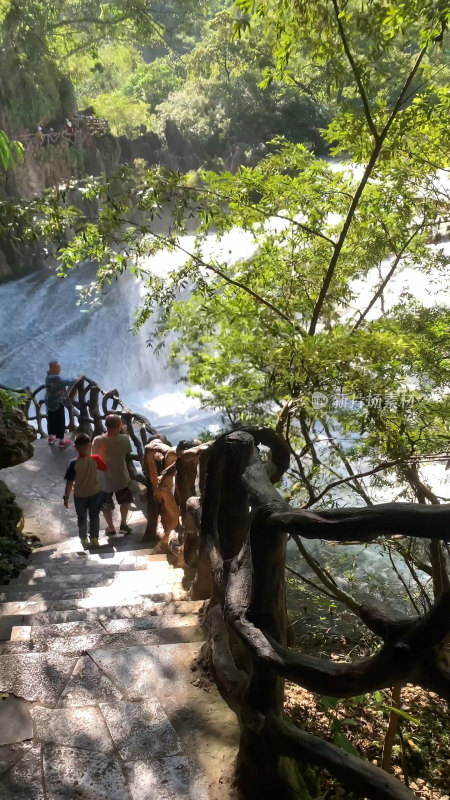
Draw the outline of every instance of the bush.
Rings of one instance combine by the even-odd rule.
[[[121,91],[114,92],[100,95],[93,100],[93,105],[96,115],[104,117],[108,120],[112,133],[118,136],[123,135],[132,137],[138,134],[141,125],[151,128],[153,120],[149,113],[148,106],[141,101],[125,96]]]
[[[153,110],[158,105],[166,100],[171,93],[177,90],[183,85],[184,71],[180,61],[176,62],[169,57],[155,59],[151,64],[142,64],[128,78],[123,90],[126,95],[147,103]]]
[[[180,91],[173,92],[156,110],[158,132],[162,133],[167,119],[173,119],[183,135],[202,144],[212,156],[222,155],[235,145],[245,143],[251,147],[270,140],[277,135],[284,136],[291,141],[307,143],[319,154],[326,150],[320,135],[320,129],[326,126],[330,119],[327,109],[293,87],[283,84],[273,83],[267,90],[259,87],[259,77],[254,70],[245,70],[231,82],[222,80],[214,82],[204,80],[188,81]]]

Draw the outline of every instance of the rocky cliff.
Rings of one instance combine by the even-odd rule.
[[[73,116],[75,129],[73,139],[69,138],[65,129],[59,130],[49,123],[44,130],[42,136],[31,134],[24,135],[24,161],[0,176],[0,197],[29,199],[41,194],[48,188],[64,184],[71,179],[87,176],[111,175],[119,164],[132,165],[136,159],[143,160],[150,166],[161,165],[184,172],[199,168],[205,162],[186,138],[182,136],[174,122],[168,119],[166,126],[165,141],[152,132],[146,132],[133,140],[123,136],[117,138],[110,133],[106,120],[99,120],[91,115],[77,113]],[[17,279],[40,268],[49,258],[38,243],[18,241],[11,238],[2,238],[0,242],[0,282]],[[75,204],[83,203],[81,195],[72,200]]]

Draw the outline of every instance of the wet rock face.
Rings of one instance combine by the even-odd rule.
[[[168,119],[165,125],[165,135],[168,151],[168,155],[178,163],[178,167],[169,167],[176,168],[186,171],[199,168],[201,162],[196,154],[190,141],[182,135],[174,120]]]
[[[0,395],[0,469],[18,465],[29,459],[33,456],[33,447],[30,443],[36,439],[36,434],[34,430],[28,423],[23,413],[19,409],[7,407]]]
[[[18,574],[21,568],[25,566],[31,549],[25,537],[21,535],[23,524],[22,511],[15,501],[15,496],[1,480],[0,483],[0,583]],[[8,407],[0,395],[0,469],[20,464],[32,457],[33,449],[31,443],[36,437],[36,433],[27,422],[23,413],[17,409]]]
[[[160,163],[160,155],[163,148],[162,142],[156,134],[152,132],[146,132],[141,136],[131,141],[127,139],[123,144],[121,154],[121,158],[128,163],[132,163],[134,159],[142,159],[146,161],[148,165],[152,166]],[[120,137],[124,139],[125,137]]]
[[[0,529],[2,533],[2,536],[13,535],[19,530],[22,524],[22,511],[15,502],[15,496],[1,480],[0,483]]]
[[[19,574],[20,570],[26,565],[31,549],[25,537],[21,535],[23,524],[22,511],[15,501],[15,496],[1,480],[0,482],[0,582],[4,582]]]

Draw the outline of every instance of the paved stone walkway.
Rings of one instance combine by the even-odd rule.
[[[37,533],[45,545],[34,553],[28,566],[17,579],[0,588],[0,800],[224,800],[233,796],[226,780],[236,752],[238,733],[236,720],[212,685],[207,684],[193,665],[204,637],[197,617],[201,604],[187,600],[182,570],[171,567],[166,557],[147,549],[141,537],[146,523],[139,510],[132,512],[133,535],[114,539],[114,545],[101,538],[99,549],[88,553],[80,549],[73,509],[65,510],[62,501],[65,465],[75,452],[70,448],[62,452],[42,441],[36,442],[34,459],[0,474],[16,495],[26,515],[25,531]]]

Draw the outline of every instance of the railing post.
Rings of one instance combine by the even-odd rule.
[[[246,700],[246,710],[241,716],[241,735],[238,762],[239,782],[245,796],[257,796],[263,800],[271,800],[275,797],[281,800],[311,800],[311,794],[297,763],[280,756],[274,744],[265,736],[264,721],[273,717],[279,718],[283,717],[284,681],[268,665],[262,664],[247,654],[247,670],[251,675]],[[252,584],[251,599],[247,615],[253,624],[285,647],[287,638],[287,620],[285,578],[285,564],[287,536],[267,527],[261,514],[255,514],[250,529],[250,543],[252,574]],[[261,729],[253,723],[261,719]]]
[[[150,446],[151,443],[146,445],[145,449],[144,468],[145,475],[147,479],[147,522],[144,539],[150,541],[158,540],[157,533],[157,525],[159,516],[160,500],[158,485],[158,475],[153,452]]]
[[[220,551],[225,562],[229,562],[238,554],[248,534],[250,517],[250,510],[248,496],[241,479],[254,446],[254,441],[251,435],[243,431],[236,431],[227,436],[224,443],[224,459],[225,459],[218,517],[218,532],[220,547]]]
[[[79,394],[79,386],[80,382],[78,380],[73,386],[69,394],[69,400],[71,401],[67,408],[69,419],[68,428],[70,432],[76,431],[77,427],[75,414],[74,407],[77,403],[76,398],[77,393]]]
[[[92,433],[92,426],[90,421],[89,408],[89,400],[87,399],[92,387],[92,383],[84,378],[80,381],[79,396],[79,409],[78,428],[79,432],[85,433],[90,436]]]
[[[93,433],[94,437],[103,434],[104,430],[99,402],[100,392],[100,387],[95,384],[91,385],[89,403],[89,410],[90,416],[93,421],[94,429]]]
[[[190,567],[197,567],[198,563],[198,552],[199,532],[201,524],[201,502],[198,496],[193,496],[187,499],[183,527],[183,534],[184,538],[183,545],[183,558],[186,565]]]
[[[121,414],[122,421],[126,424],[127,430],[128,435],[136,448],[139,458],[142,463],[144,457],[144,453],[142,443],[136,435],[133,426],[133,412],[127,408],[123,408]]]
[[[198,570],[192,588],[192,599],[207,599],[212,595],[214,601],[223,602],[230,561],[239,551],[248,532],[249,514],[249,507],[247,495],[241,481],[241,477],[254,444],[252,436],[244,431],[238,431],[218,440],[210,447],[202,508],[201,534],[200,532]],[[211,558],[213,552],[215,560],[215,570],[220,573],[220,584],[213,578]]]
[[[36,418],[36,421],[38,432],[41,437],[45,437],[46,435],[44,432],[42,425],[42,419],[47,417],[47,414],[43,415],[41,409],[41,407],[44,401],[39,401],[37,398],[37,394],[45,387],[40,387],[32,393],[31,392],[30,399],[30,403],[28,407],[28,411],[27,415],[29,419],[29,415],[31,403],[31,401],[34,405]]]
[[[194,447],[199,443],[194,442],[180,441],[176,449],[177,461],[175,479],[175,499],[179,507],[183,527],[184,529],[184,523],[186,511],[186,503],[189,498],[195,496],[195,486],[200,453],[196,454],[189,454],[189,457],[183,457],[183,452]]]

